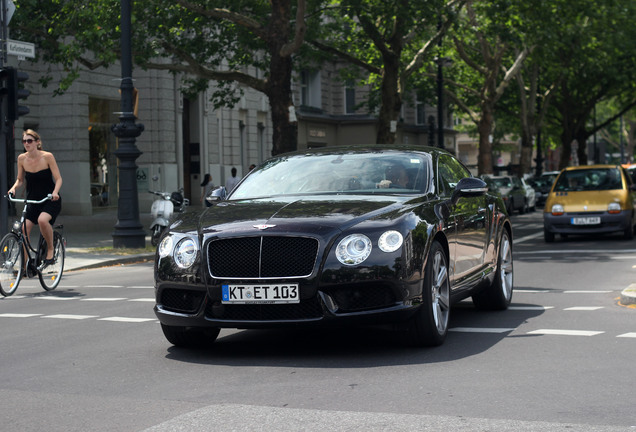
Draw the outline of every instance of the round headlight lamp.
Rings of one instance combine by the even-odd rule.
[[[379,238],[378,245],[381,250],[385,252],[394,252],[402,246],[403,242],[403,238],[402,234],[395,230],[391,230],[383,233]]]
[[[160,257],[160,258],[164,258],[168,256],[172,253],[173,247],[173,236],[171,235],[166,235],[162,240],[159,245],[157,250]]]
[[[349,265],[354,265],[359,264],[366,260],[371,253],[372,245],[370,239],[366,236],[362,234],[353,234],[346,237],[339,242],[336,249],[336,254],[337,258],[342,264]]]
[[[551,213],[556,216],[565,214],[564,213],[564,207],[560,204],[554,204],[551,209]]]
[[[620,203],[616,202],[613,202],[608,205],[608,212],[611,214],[617,214],[621,212],[621,207]]]
[[[176,264],[181,268],[185,269],[191,267],[194,263],[197,257],[198,250],[196,242],[190,237],[186,237],[179,241],[174,249],[174,255],[173,257]]]

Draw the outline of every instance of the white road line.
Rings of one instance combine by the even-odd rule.
[[[124,288],[124,286],[106,285],[86,285],[85,288]]]
[[[80,301],[90,301],[105,302],[118,301],[127,300],[127,298],[100,298],[97,297],[93,298],[88,298],[80,299]]]
[[[543,236],[543,232],[539,232],[534,234],[519,238],[513,240],[513,244],[517,244],[533,239]]]
[[[101,318],[97,320],[102,321],[123,322],[131,322],[138,323],[151,321],[155,321],[157,319],[155,318],[138,318],[116,317],[108,317],[106,318]]]
[[[80,320],[92,318],[96,318],[99,316],[87,315],[82,315],[60,314],[55,314],[57,315],[52,315],[42,316],[42,318],[66,319],[68,319]]]
[[[507,309],[511,310],[526,311],[541,311],[555,308],[552,306],[511,306]]]
[[[636,338],[636,332],[629,332],[631,333],[627,333],[619,335],[616,337],[625,338]]]
[[[617,256],[617,254],[631,253],[632,254],[636,253],[636,249],[622,250],[604,250],[574,249],[568,250],[549,250],[527,251],[515,251],[514,254],[525,255],[533,255],[556,254],[609,254],[613,257]]]
[[[153,289],[156,287],[152,286],[129,286],[124,288],[139,289]]]
[[[514,289],[514,292],[517,293],[545,293],[549,292],[549,290],[539,289],[534,290],[530,289]]]
[[[509,332],[515,330],[514,328],[483,328],[461,327],[456,327],[454,328],[449,328],[449,331],[461,332],[474,333],[504,333]]]
[[[598,306],[596,307],[573,307],[565,308],[564,311],[593,311],[601,309],[605,308],[604,307]]]
[[[51,296],[45,296],[41,297],[33,297],[40,300],[64,301],[71,300],[77,300],[77,297],[69,297]]]
[[[155,302],[155,299],[153,298],[139,298],[137,299],[130,299],[127,301],[134,302]]]
[[[565,294],[601,294],[614,292],[610,290],[566,290],[562,292]]]
[[[10,313],[2,313],[4,314],[0,314],[0,317],[15,318],[26,318],[40,316],[43,314],[28,314]]]
[[[571,330],[549,329],[540,329],[526,333],[529,334],[555,335],[580,336],[593,336],[604,333],[604,331],[593,331]]]

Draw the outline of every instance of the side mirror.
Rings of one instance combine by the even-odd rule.
[[[227,192],[224,186],[221,186],[209,192],[205,199],[206,199],[206,201],[212,204],[217,203],[223,201],[227,198]]]
[[[481,179],[473,177],[468,177],[460,180],[457,184],[453,193],[451,197],[451,201],[452,205],[456,204],[460,197],[476,196],[480,196],[486,194],[488,190],[487,184]]]

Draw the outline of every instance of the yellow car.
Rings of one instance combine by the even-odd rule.
[[[636,208],[636,186],[623,167],[619,165],[588,165],[586,166],[568,167],[561,171],[553,185],[544,208],[544,238],[546,242],[553,242],[556,234],[566,237],[571,234],[602,234],[620,232],[625,239],[633,239]]]

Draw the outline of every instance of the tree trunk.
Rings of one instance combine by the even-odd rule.
[[[478,123],[479,141],[478,166],[478,175],[487,174],[493,174],[493,168],[492,145],[490,139],[494,119],[491,108],[485,106],[482,110],[482,116]]]
[[[290,32],[291,6],[289,0],[274,0],[272,4],[272,17],[270,21],[269,40],[268,44],[271,55],[270,71],[266,93],[270,104],[273,129],[272,134],[273,145],[272,156],[287,152],[297,150],[297,122],[295,110],[293,103],[291,86],[292,78],[292,60],[290,55],[281,55],[281,49],[288,39]]]
[[[376,144],[391,144],[395,143],[397,127],[402,103],[401,95],[399,89],[399,57],[387,54],[383,56],[384,60],[384,72],[381,85],[381,98],[382,102],[379,113],[376,140]],[[392,131],[391,124],[394,120],[395,127]]]

